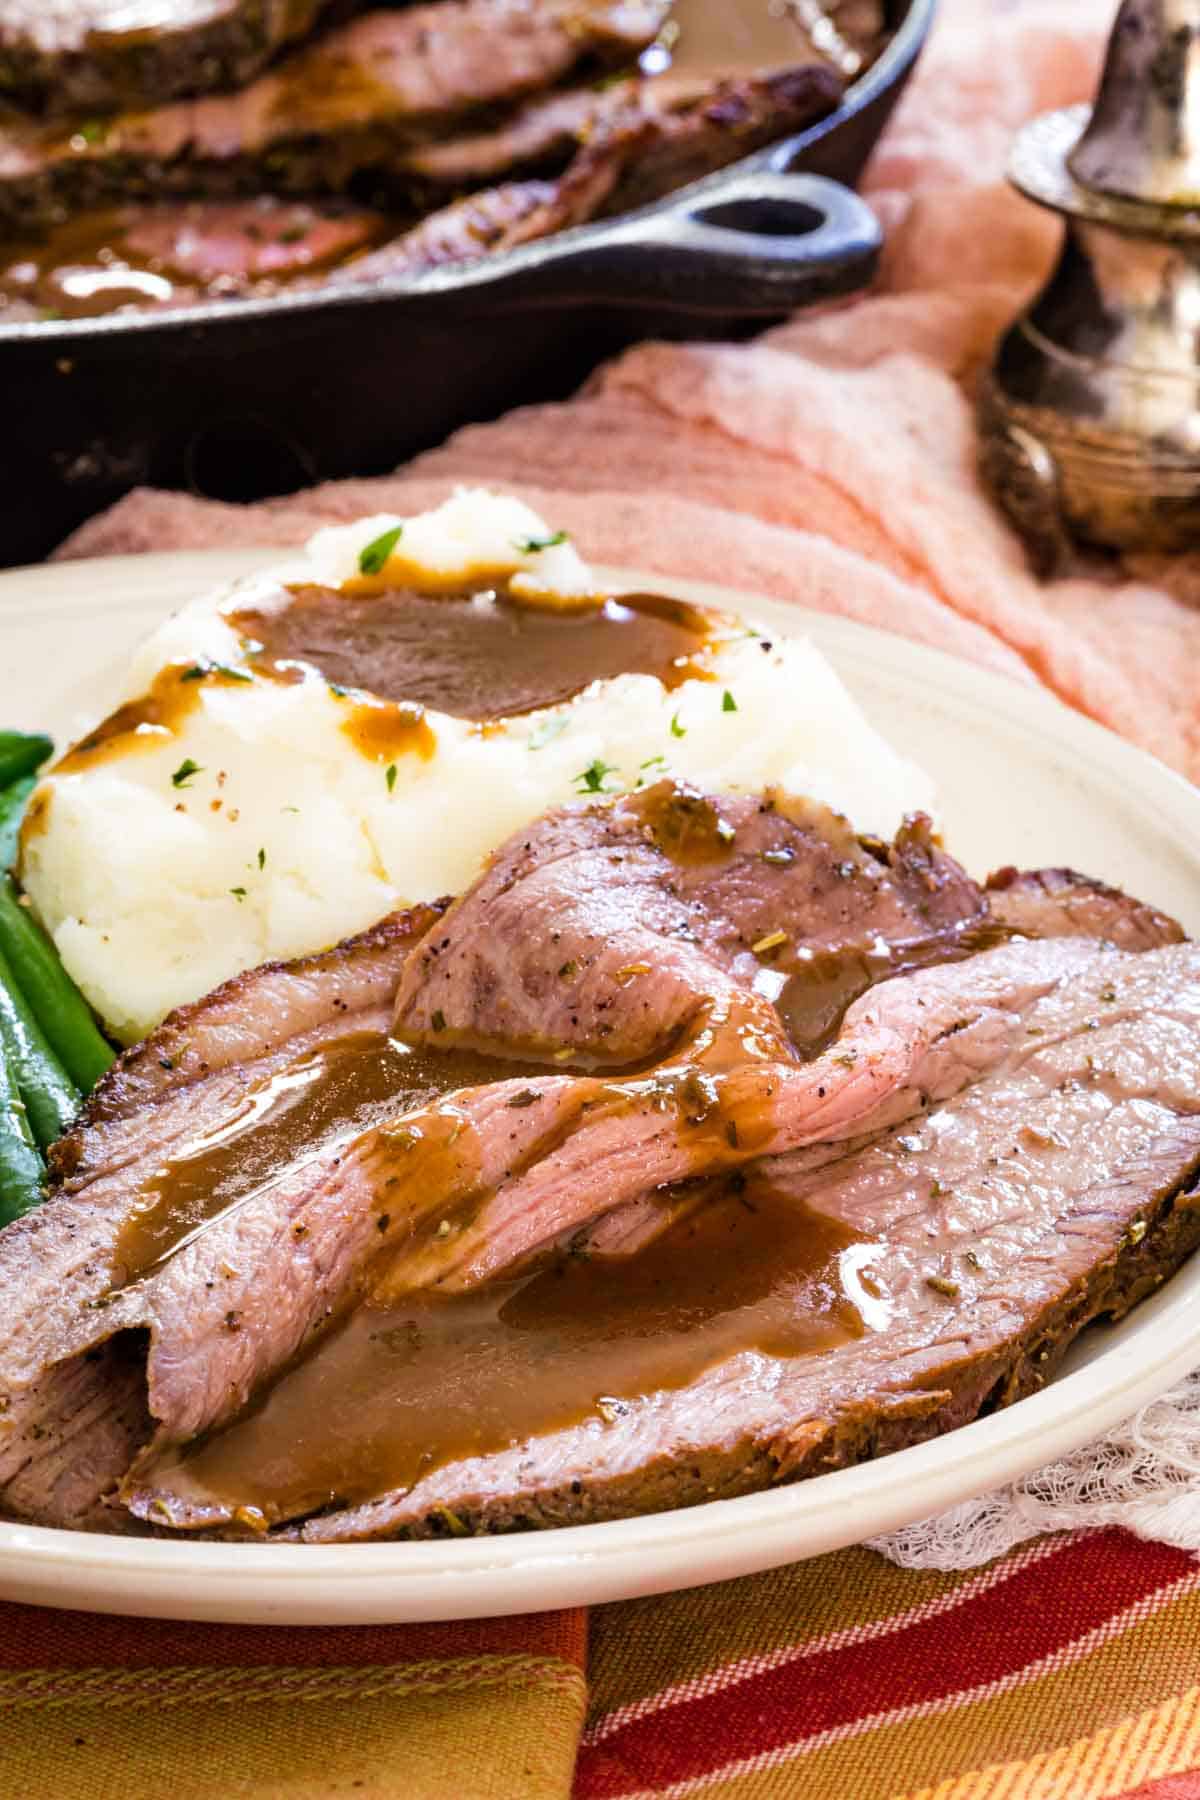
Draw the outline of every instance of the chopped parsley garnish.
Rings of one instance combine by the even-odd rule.
[[[238,886],[230,889],[230,893],[237,899],[239,903],[243,902],[247,894],[246,888],[242,886]]]
[[[397,778],[397,766],[394,762],[389,764],[385,772],[385,779],[388,793],[393,793]]]
[[[726,713],[731,713],[739,711],[735,698],[729,690],[725,690],[723,694],[722,705],[722,711]]]
[[[404,526],[400,524],[383,532],[362,549],[359,554],[358,563],[360,573],[371,576],[381,573],[403,532]]]
[[[666,757],[660,754],[651,757],[647,759],[639,765],[640,770],[644,770],[659,766],[666,766]]]
[[[683,738],[686,734],[686,728],[680,722],[679,714],[677,711],[673,716],[670,722],[670,732],[673,737],[678,738]]]
[[[266,861],[266,854],[265,849],[260,847],[257,853],[257,864],[260,871],[264,869]]]
[[[563,529],[543,537],[528,537],[524,539],[514,540],[515,547],[523,554],[535,554],[559,546],[568,540],[568,533]]]
[[[201,766],[189,758],[185,758],[171,777],[172,785],[177,788],[184,788],[190,785],[192,779],[197,773],[202,772]]]
[[[87,145],[96,145],[104,142],[108,134],[109,127],[107,121],[103,119],[92,119],[81,122],[78,126],[76,133]]]
[[[581,793],[603,793],[608,791],[607,784],[608,777],[616,772],[615,765],[609,765],[597,757],[582,771],[573,778],[577,789]]]
[[[542,722],[530,735],[527,741],[527,749],[531,751],[539,751],[564,732],[569,722],[568,715],[561,715]]]
[[[254,677],[248,672],[235,669],[229,666],[209,661],[193,665],[184,671],[180,678],[184,683],[202,680],[211,675],[219,675],[229,680],[245,683],[252,683]]]

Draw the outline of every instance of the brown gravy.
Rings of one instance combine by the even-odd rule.
[[[130,308],[160,308],[209,297],[271,295],[292,282],[324,272],[385,240],[398,227],[382,213],[343,206],[261,198],[253,201],[180,201],[164,207],[128,205],[90,211],[51,226],[37,236],[0,245],[0,318],[6,302],[37,310],[43,318],[84,319]]]
[[[347,1141],[388,1118],[422,1107],[446,1094],[473,1086],[547,1072],[546,1068],[465,1050],[430,1050],[408,1046],[378,1033],[352,1033],[288,1066],[248,1090],[232,1113],[169,1159],[144,1187],[141,1205],[125,1221],[114,1252],[114,1273],[121,1286],[149,1275],[179,1249],[241,1203],[272,1186],[336,1140]]]
[[[67,751],[53,767],[53,774],[77,773],[140,746],[149,747],[174,734],[197,707],[201,683],[186,665],[170,665],[159,672],[147,694],[122,705]],[[224,681],[237,680],[237,676],[216,670],[204,678]]]
[[[840,1224],[775,1191],[763,1180],[734,1178],[715,1184],[705,1204],[632,1259],[567,1259],[528,1278],[450,1299],[421,1294],[382,1309],[364,1305],[288,1372],[246,1415],[205,1442],[181,1452],[164,1479],[173,1496],[214,1499],[242,1509],[241,1521],[258,1528],[334,1505],[353,1505],[411,1485],[441,1465],[497,1451],[589,1419],[612,1423],[638,1397],[685,1386],[730,1357],[750,1351],[775,1360],[820,1353],[861,1334],[866,1326],[842,1279],[841,1254],[861,1241]]]
[[[366,595],[315,586],[294,587],[290,606],[277,612],[245,611],[226,615],[231,626],[259,645],[255,667],[293,677],[299,665],[314,669],[330,684],[483,722],[516,715],[568,700],[592,682],[628,672],[652,674],[669,687],[706,674],[699,655],[730,630],[716,617],[678,600],[638,594],[567,608],[524,600],[492,589],[438,595],[395,588]]]
[[[656,847],[678,866],[704,866],[730,859],[736,839],[736,831],[723,815],[717,802],[682,782],[663,780],[631,803],[645,824]]]
[[[827,0],[720,0],[674,0],[671,16],[658,39],[639,59],[644,74],[741,73],[758,70],[785,68],[819,58],[832,64],[846,77],[857,75],[878,52],[885,37],[881,0],[841,0],[834,17]]]

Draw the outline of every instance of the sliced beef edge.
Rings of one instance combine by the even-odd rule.
[[[396,985],[411,946],[438,916],[432,907],[399,914],[331,951],[290,964],[272,964],[235,977],[204,1000],[173,1013],[151,1037],[123,1054],[98,1086],[74,1131],[58,1145],[52,1165],[63,1185],[43,1206],[0,1231],[0,1293],[5,1298],[6,1330],[0,1348],[0,1497],[7,1512],[52,1523],[114,1529],[114,1516],[100,1509],[100,1496],[114,1487],[153,1430],[146,1395],[146,1334],[139,1330],[96,1344],[84,1355],[63,1361],[63,1342],[103,1303],[112,1283],[115,1246],[139,1196],[141,1184],[173,1149],[229,1117],[252,1088],[314,1047],[325,1047],[343,1035],[387,1030]]]
[[[47,114],[97,114],[117,108],[159,105],[165,99],[238,86],[258,74],[281,47],[309,33],[323,11],[349,12],[356,0],[218,0],[174,22],[162,6],[139,7],[136,2],[119,10],[119,27],[115,30],[113,0],[83,0],[67,9],[51,0],[9,0],[0,23],[0,96],[24,109]]]

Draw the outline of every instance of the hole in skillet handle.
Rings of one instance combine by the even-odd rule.
[[[796,238],[809,236],[825,222],[825,214],[801,201],[757,195],[723,201],[705,206],[691,216],[702,224],[763,237]]]

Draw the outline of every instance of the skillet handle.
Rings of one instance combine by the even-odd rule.
[[[551,302],[608,303],[696,315],[777,315],[866,286],[875,271],[882,242],[881,226],[865,202],[854,191],[821,176],[758,168],[718,176],[649,211],[599,227],[602,234],[594,244],[549,240],[536,264],[526,297]],[[511,291],[526,285],[519,279],[500,283]]]

